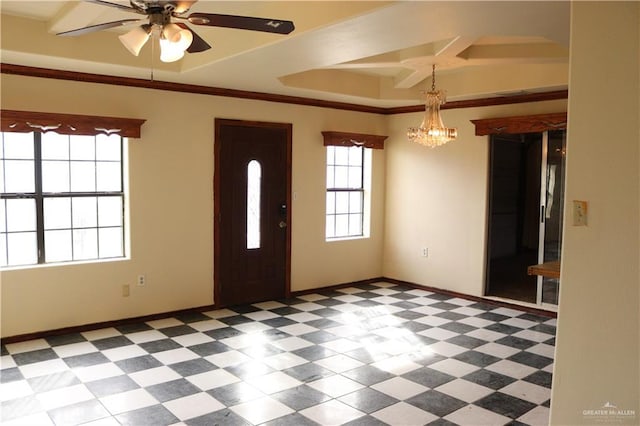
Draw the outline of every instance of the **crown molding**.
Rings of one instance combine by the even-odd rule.
[[[264,101],[317,107],[385,115],[391,115],[424,111],[424,104],[410,106],[386,108],[292,96],[187,84],[135,78],[42,68],[12,64],[0,63],[0,73],[32,77],[124,86],[169,91]],[[546,92],[511,96],[504,96],[448,102],[442,105],[441,109],[456,109],[544,101],[562,99],[568,99],[568,90]]]

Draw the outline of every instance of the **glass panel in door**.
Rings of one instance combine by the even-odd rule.
[[[566,145],[566,130],[548,131],[548,142],[546,176],[546,197],[544,215],[544,249],[542,262],[559,261],[561,252],[562,240],[564,196]],[[558,305],[559,278],[542,277],[541,290],[541,303]]]

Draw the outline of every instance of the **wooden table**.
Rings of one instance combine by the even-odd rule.
[[[553,278],[560,278],[560,260],[551,261],[540,264],[528,266],[527,271],[528,275],[539,275],[544,277]]]

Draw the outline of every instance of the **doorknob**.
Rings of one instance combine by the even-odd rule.
[[[281,229],[286,227],[287,225],[287,223],[283,221],[280,221],[278,225]]]

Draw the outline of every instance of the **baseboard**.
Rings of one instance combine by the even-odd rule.
[[[23,334],[1,338],[2,344],[7,344],[67,334],[77,333],[104,328],[116,327],[133,323],[145,322],[193,313],[219,309],[215,304],[198,307],[115,320],[100,322]],[[558,313],[550,311],[513,304],[465,294],[452,291],[418,284],[387,277],[377,277],[368,279],[297,291],[291,293],[292,297],[315,293],[321,291],[328,291],[360,285],[371,284],[378,282],[384,282],[432,292],[497,306],[509,308],[550,318],[556,318]]]

